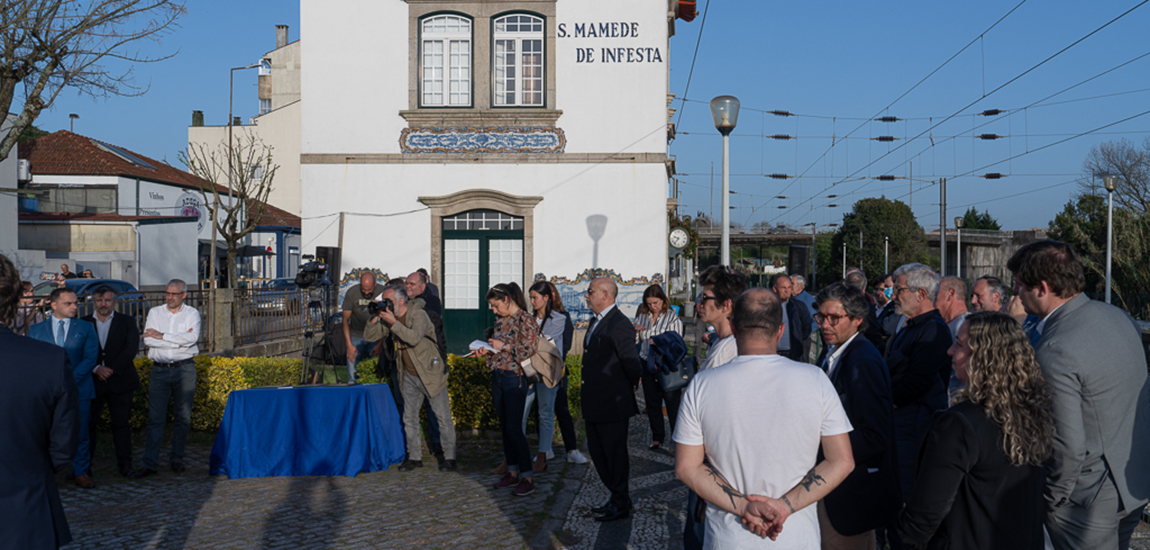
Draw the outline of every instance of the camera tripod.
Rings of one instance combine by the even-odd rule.
[[[322,370],[313,370],[314,359],[314,353],[316,342],[315,331],[320,330],[321,337],[325,338],[328,327],[327,307],[329,300],[330,285],[308,288],[308,296],[307,311],[305,317],[301,319],[304,340],[302,352],[303,362],[301,370],[301,384],[322,384]],[[338,371],[333,368],[333,374],[337,383],[339,383]],[[324,344],[329,345],[324,339]]]

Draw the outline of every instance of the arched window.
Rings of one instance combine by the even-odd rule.
[[[544,70],[544,20],[537,16],[525,14],[513,14],[497,18],[494,23],[493,90],[495,106],[544,106],[543,80]]]
[[[447,106],[471,106],[472,71],[471,21],[465,17],[454,15],[436,15],[424,19],[421,23],[421,105],[426,107]]]

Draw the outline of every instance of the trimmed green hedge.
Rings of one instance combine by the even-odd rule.
[[[230,391],[263,386],[290,385],[298,383],[302,367],[302,359],[272,358],[226,358],[199,356],[196,360],[197,378],[191,424],[192,429],[200,431],[216,431],[221,421]],[[448,360],[451,370],[448,387],[455,424],[462,428],[499,429],[499,422],[492,403],[490,375],[483,359],[450,355]],[[135,392],[130,423],[132,429],[137,432],[146,427],[148,415],[148,387],[152,366],[151,360],[139,357],[135,362],[143,386]],[[581,357],[572,355],[567,360],[569,376],[569,402],[571,411],[579,412],[581,389]],[[360,363],[357,369],[358,382],[366,384],[380,382],[376,357]],[[97,430],[106,431],[110,430],[110,416],[105,407],[97,426]],[[330,368],[325,373],[325,382],[334,382],[334,372]],[[169,406],[168,423],[172,422],[172,412]],[[339,371],[344,372],[344,367],[336,367]]]

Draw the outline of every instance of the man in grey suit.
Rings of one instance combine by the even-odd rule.
[[[1036,353],[1052,395],[1052,409],[1056,431],[1045,491],[1047,505],[1046,526],[1056,550],[1081,549],[1127,549],[1142,508],[1150,498],[1150,389],[1139,329],[1123,310],[1085,297],[1084,269],[1071,245],[1055,241],[1038,241],[1020,248],[1006,265],[1014,275],[1014,288],[1028,313],[1040,317]]]

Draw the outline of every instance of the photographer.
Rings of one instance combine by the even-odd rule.
[[[374,274],[368,272],[362,274],[360,278],[360,284],[349,288],[345,295],[342,306],[342,328],[347,350],[347,365],[348,381],[354,384],[356,380],[356,366],[358,362],[367,358],[370,352],[375,346],[378,338],[365,338],[364,329],[371,315],[368,310],[368,305],[381,294],[381,289],[377,286]]]
[[[374,341],[393,335],[399,383],[403,397],[403,417],[408,456],[398,469],[408,471],[422,466],[422,449],[419,424],[419,408],[427,398],[439,425],[445,460],[439,465],[439,469],[453,471],[457,469],[455,457],[455,435],[447,389],[448,368],[437,347],[434,326],[418,300],[409,304],[404,286],[395,285],[384,288],[376,301],[371,304],[372,315],[364,331],[364,338]]]

